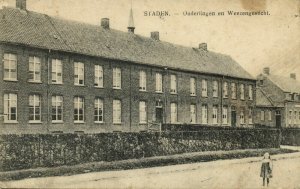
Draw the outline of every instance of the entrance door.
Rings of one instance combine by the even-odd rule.
[[[163,121],[163,108],[159,107],[156,107],[156,122],[158,123],[162,123]]]
[[[236,112],[234,109],[231,113],[231,125],[232,127],[236,127]]]
[[[281,116],[280,111],[276,111],[276,127],[279,128],[281,127]]]

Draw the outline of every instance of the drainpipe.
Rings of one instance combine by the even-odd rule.
[[[166,119],[166,115],[167,101],[167,97],[166,92],[167,90],[166,81],[169,75],[168,68],[166,67],[167,68],[163,68],[165,69],[165,73],[164,75],[165,77],[163,79],[164,96],[164,100],[163,115],[164,113],[163,119],[163,123],[165,124],[167,123]]]
[[[129,111],[130,116],[129,114],[130,123],[129,128],[130,126],[130,133],[132,130],[132,81],[131,83],[132,79],[132,65],[130,65],[130,78],[129,76],[130,82],[129,80],[130,86],[130,90],[129,95],[130,103],[129,101],[130,105],[129,107],[130,109],[130,113]]]
[[[49,128],[50,122],[50,112],[49,107],[50,109],[50,105],[49,101],[50,101],[49,97],[49,93],[50,79],[50,60],[49,56],[50,58],[51,49],[49,49],[48,52],[46,59],[47,59],[47,69],[48,67],[47,74],[47,84],[46,88],[47,94],[47,131],[50,132]]]
[[[224,125],[223,124],[223,88],[224,76],[222,76],[221,83],[221,117],[220,124],[221,122],[220,126]]]

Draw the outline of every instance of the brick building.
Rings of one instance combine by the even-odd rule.
[[[296,74],[292,73],[291,72],[290,77],[284,77],[271,74],[269,66],[264,69],[262,74],[258,75],[257,80],[257,99],[256,110],[255,123],[266,126],[287,127],[300,127],[300,82],[296,78]]]
[[[146,130],[149,123],[182,123],[202,125],[229,126],[252,126],[253,118],[253,109],[255,105],[255,79],[230,57],[209,51],[205,43],[201,43],[198,48],[185,47],[161,41],[158,32],[151,32],[151,37],[144,37],[134,34],[134,25],[131,12],[128,33],[109,28],[109,19],[103,18],[99,26],[70,21],[26,10],[26,0],[17,0],[17,8],[4,8],[0,10],[0,56],[3,60],[0,67],[0,111],[1,117],[0,121],[1,133],[17,133],[84,132],[90,133],[120,131],[126,132]]]

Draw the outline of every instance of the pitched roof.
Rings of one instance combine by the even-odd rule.
[[[199,49],[180,46],[165,42],[159,41],[133,34],[112,29],[105,29],[99,26],[67,20],[29,11],[22,11],[18,9],[10,8],[5,8],[0,11],[0,42],[6,42],[31,46],[41,48],[63,51],[112,59],[129,61],[138,63],[184,70],[215,74],[228,76],[247,79],[255,79],[229,56]]]
[[[257,88],[256,93],[256,105],[259,106],[270,107],[274,106],[270,98],[269,99],[264,91],[263,93],[263,91],[261,88]]]
[[[274,75],[268,75],[267,77],[275,84],[285,92],[296,93],[300,94],[300,81],[287,77],[280,76]]]

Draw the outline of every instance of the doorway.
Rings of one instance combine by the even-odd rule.
[[[275,124],[277,128],[280,128],[281,126],[281,112],[279,111],[277,111],[275,112],[276,116],[276,123]]]
[[[231,125],[232,127],[236,127],[236,110],[234,106],[232,107],[231,108]]]
[[[163,108],[162,103],[161,101],[157,101],[156,103],[155,112],[155,121],[158,123],[163,123]]]

